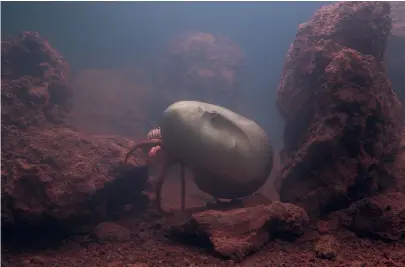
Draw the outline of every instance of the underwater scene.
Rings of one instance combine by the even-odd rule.
[[[8,2],[1,2],[1,264],[6,267],[102,267],[286,267],[293,266],[405,267],[405,130],[403,121],[405,94],[405,1],[269,2],[169,2],[119,2]]]

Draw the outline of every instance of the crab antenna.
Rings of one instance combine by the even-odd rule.
[[[124,162],[127,163],[128,158],[139,148],[141,148],[145,146],[156,145],[162,145],[162,141],[158,139],[150,139],[152,140],[142,141],[136,144],[132,147],[131,147],[126,156]]]
[[[159,128],[157,126],[152,123],[152,122],[148,120],[148,122],[153,128],[154,129]]]

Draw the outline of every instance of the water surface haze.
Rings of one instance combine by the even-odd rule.
[[[242,93],[242,98],[246,99],[246,115],[259,123],[268,133],[277,149],[281,147],[282,122],[275,107],[276,93],[286,52],[294,39],[298,25],[308,20],[319,7],[331,2],[175,2],[2,2],[2,38],[14,35],[22,31],[35,31],[50,42],[67,60],[74,72],[90,69],[106,69],[110,70],[128,68],[132,66],[153,67],[164,55],[164,51],[173,36],[192,31],[222,35],[226,36],[240,48],[246,57],[244,73],[245,77]]]

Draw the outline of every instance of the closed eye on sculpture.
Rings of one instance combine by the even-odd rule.
[[[246,134],[236,125],[233,122],[222,115],[214,111],[215,112],[208,112],[208,113],[211,117],[211,127],[216,130],[222,132],[222,137],[231,138],[234,142],[230,142],[234,144],[236,143],[240,143],[244,141],[248,142],[248,138]]]

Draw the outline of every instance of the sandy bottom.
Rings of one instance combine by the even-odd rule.
[[[280,266],[405,266],[405,243],[386,243],[379,241],[358,238],[351,232],[343,230],[334,235],[339,243],[337,250],[337,257],[332,260],[323,260],[316,257],[314,250],[315,244],[311,234],[293,243],[274,240],[257,252],[239,262],[221,258],[213,254],[210,249],[191,244],[186,244],[171,240],[165,236],[164,228],[158,215],[149,214],[138,218],[127,216],[115,222],[131,230],[131,240],[127,242],[100,243],[89,235],[78,235],[46,248],[16,252],[9,251],[5,248],[2,249],[2,266],[11,266],[15,267],[24,266],[69,266],[73,267],[84,266],[101,266],[118,267],[122,266],[143,267],[151,267],[174,266],[178,267],[229,266],[253,267]],[[180,208],[180,188],[175,168],[164,186],[163,198],[165,210],[174,210]],[[203,205],[207,202],[214,201],[211,197],[203,193],[196,188],[193,182],[188,181],[186,204],[189,208]],[[270,182],[261,189],[262,193],[274,199],[276,196]]]

